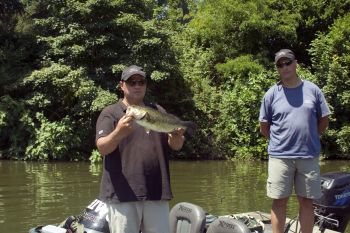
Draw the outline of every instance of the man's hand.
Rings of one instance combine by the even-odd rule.
[[[185,139],[184,135],[185,131],[185,129],[181,128],[177,128],[172,132],[168,134],[168,143],[170,147],[174,150],[180,150],[182,147]]]
[[[119,139],[121,139],[129,135],[133,130],[133,125],[134,117],[130,116],[128,116],[124,115],[118,122],[115,130],[117,134]]]
[[[96,144],[99,151],[102,155],[106,155],[114,151],[117,147],[122,139],[130,134],[133,130],[133,124],[134,118],[131,116],[126,116],[124,115],[118,122],[116,128],[108,135],[104,137],[102,137],[98,139]]]

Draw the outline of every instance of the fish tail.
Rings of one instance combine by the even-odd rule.
[[[193,136],[195,133],[197,129],[197,125],[194,122],[190,121],[185,121],[184,124],[187,127],[186,132],[187,132],[189,136]]]

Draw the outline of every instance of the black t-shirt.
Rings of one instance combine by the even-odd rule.
[[[169,164],[168,157],[169,147],[167,141],[167,134],[152,131],[148,134],[143,127],[134,122],[134,131],[120,142],[117,148],[111,153],[104,156],[104,163],[100,193],[100,198],[105,201],[110,200],[116,202],[125,202],[143,200],[169,200],[173,197],[170,186]],[[125,113],[126,107],[120,99],[117,103],[106,107],[101,113],[97,121],[96,128],[96,140],[109,134],[114,130],[119,120]]]

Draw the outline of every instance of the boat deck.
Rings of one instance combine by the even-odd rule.
[[[237,214],[227,215],[223,215],[226,217],[232,217],[236,219],[238,219],[244,222],[252,232],[263,233],[272,233],[271,219],[271,215],[268,213],[257,211],[253,212],[249,212]],[[288,233],[301,233],[300,226],[300,222],[295,218],[296,219],[287,218],[286,221],[286,230],[288,227]],[[313,233],[322,233],[319,226],[315,225],[313,229]],[[328,229],[324,229],[323,233],[339,233],[339,232]],[[263,226],[261,227],[258,226]]]

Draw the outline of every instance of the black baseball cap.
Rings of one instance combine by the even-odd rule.
[[[122,73],[121,80],[125,81],[129,79],[132,76],[136,74],[143,76],[144,78],[146,77],[146,73],[144,72],[142,68],[136,65],[132,65],[130,66],[125,68]]]

